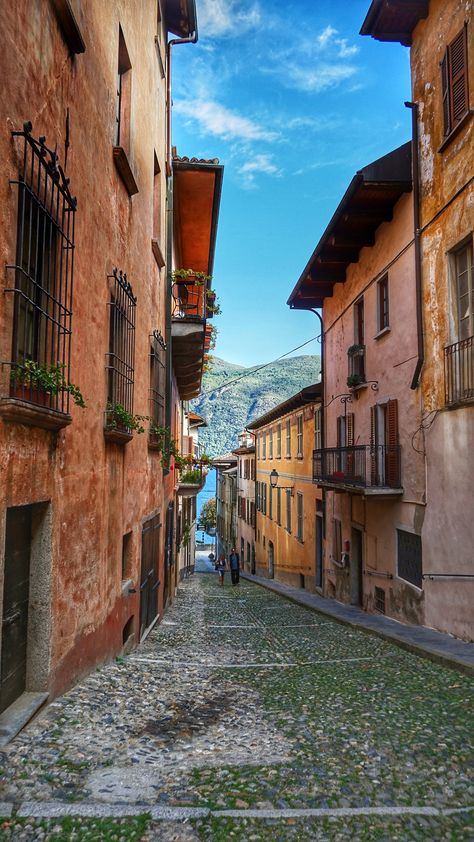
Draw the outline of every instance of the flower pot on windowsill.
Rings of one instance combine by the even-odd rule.
[[[52,402],[53,394],[36,386],[30,386],[12,383],[10,394],[11,397],[17,400],[25,401],[37,405],[55,409],[57,407],[51,406]]]

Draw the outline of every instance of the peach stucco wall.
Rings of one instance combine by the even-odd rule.
[[[414,246],[413,241],[413,195],[403,194],[394,208],[393,220],[378,227],[374,247],[361,249],[358,262],[348,267],[345,284],[335,284],[333,296],[324,300],[325,353],[326,447],[335,447],[337,443],[337,416],[345,414],[339,395],[350,394],[347,385],[348,368],[347,349],[355,342],[353,303],[363,295],[364,305],[365,373],[368,381],[376,381],[376,392],[369,386],[352,394],[352,402],[347,403],[347,412],[354,413],[354,445],[370,445],[370,410],[372,405],[398,399],[399,442],[401,446],[401,480],[403,494],[396,497],[362,497],[352,494],[326,491],[326,531],[329,560],[325,588],[327,594],[348,602],[351,598],[351,567],[341,567],[333,562],[333,519],[341,520],[342,542],[351,540],[351,528],[356,527],[363,531],[363,582],[362,605],[373,611],[375,586],[385,590],[386,613],[403,621],[424,622],[423,591],[397,577],[397,550],[396,527],[420,534],[425,510],[424,466],[419,433],[420,415],[420,395],[410,389],[417,353]],[[377,338],[377,281],[388,271],[389,301],[389,330]]]

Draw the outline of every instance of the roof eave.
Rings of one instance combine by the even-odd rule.
[[[412,46],[412,33],[419,21],[426,18],[429,12],[429,0],[373,0],[360,30],[360,35],[368,35],[381,42],[397,42],[405,46]]]
[[[198,35],[196,5],[196,0],[165,0],[164,5],[164,14],[167,31],[172,34],[180,38],[186,38],[193,37],[193,41],[197,41]]]

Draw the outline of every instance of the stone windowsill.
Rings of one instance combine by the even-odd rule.
[[[374,337],[374,340],[378,340],[380,339],[391,332],[391,330],[390,326],[386,326],[386,327],[381,329]]]
[[[152,247],[152,251],[155,258],[157,264],[160,269],[164,267],[165,261],[161,248],[159,241],[155,238],[152,238],[151,243]]]
[[[466,112],[464,116],[460,121],[443,141],[437,149],[438,153],[442,153],[450,144],[459,132],[470,120],[474,113],[474,111],[472,110]]]
[[[130,196],[135,195],[138,191],[138,187],[126,153],[123,147],[119,146],[113,146],[113,157],[116,168]]]
[[[56,431],[61,429],[71,424],[72,418],[69,414],[56,411],[49,408],[16,398],[4,398],[0,400],[0,415],[4,421],[33,426],[49,430]]]

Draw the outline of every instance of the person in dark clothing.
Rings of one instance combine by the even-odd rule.
[[[231,574],[231,580],[233,585],[237,584],[239,583],[240,563],[240,559],[239,555],[234,547],[231,552],[229,558],[229,566]]]

